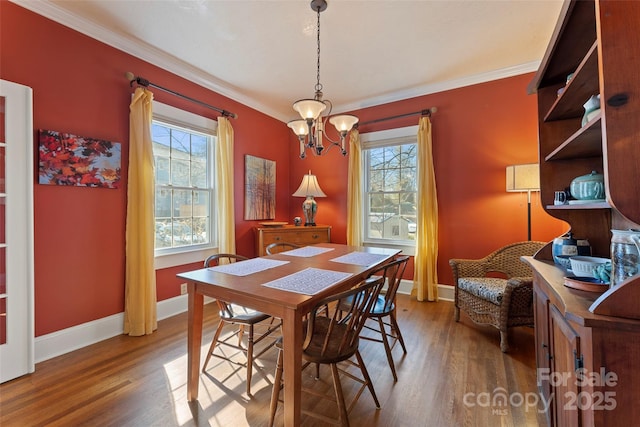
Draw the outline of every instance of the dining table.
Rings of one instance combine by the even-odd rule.
[[[176,275],[187,282],[188,303],[187,370],[187,401],[197,401],[200,376],[200,360],[203,330],[203,309],[205,296],[251,308],[282,320],[283,359],[286,372],[284,379],[284,426],[299,426],[301,421],[302,355],[304,334],[303,327],[303,318],[324,297],[350,288],[366,278],[376,268],[394,258],[401,251],[391,248],[356,246],[332,243],[322,243],[222,266],[204,268]]]

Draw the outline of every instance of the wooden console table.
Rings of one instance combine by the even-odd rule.
[[[262,256],[266,255],[265,247],[272,243],[279,242],[285,242],[303,246],[311,245],[319,243],[329,243],[331,240],[331,226],[326,225],[310,226],[307,227],[303,226],[286,225],[281,227],[259,227],[255,228],[256,238],[256,248],[257,256]]]

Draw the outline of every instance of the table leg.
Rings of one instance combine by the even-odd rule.
[[[302,318],[299,312],[294,309],[286,310],[282,325],[283,333],[284,367],[284,426],[299,426],[301,417],[301,378],[303,333],[302,328]]]
[[[198,396],[200,369],[200,351],[202,343],[203,315],[203,310],[204,298],[203,294],[196,292],[196,284],[191,282],[187,284],[188,296],[188,326],[187,349],[188,353],[187,358],[187,397],[188,401],[193,401],[197,400]]]

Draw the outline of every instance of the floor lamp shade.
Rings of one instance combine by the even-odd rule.
[[[531,164],[524,164],[508,166],[506,168],[506,192],[527,192],[527,199],[528,231],[528,240],[531,240],[531,191],[540,191],[540,183],[539,166],[536,162]]]
[[[539,170],[539,165],[535,163],[531,164],[526,164],[507,166],[506,169],[506,192],[516,192],[539,191],[540,187]]]

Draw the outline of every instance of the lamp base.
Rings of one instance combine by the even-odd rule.
[[[312,196],[308,196],[305,200],[302,205],[304,217],[305,217],[305,226],[316,226],[315,219],[315,215],[317,211],[317,203]]]

